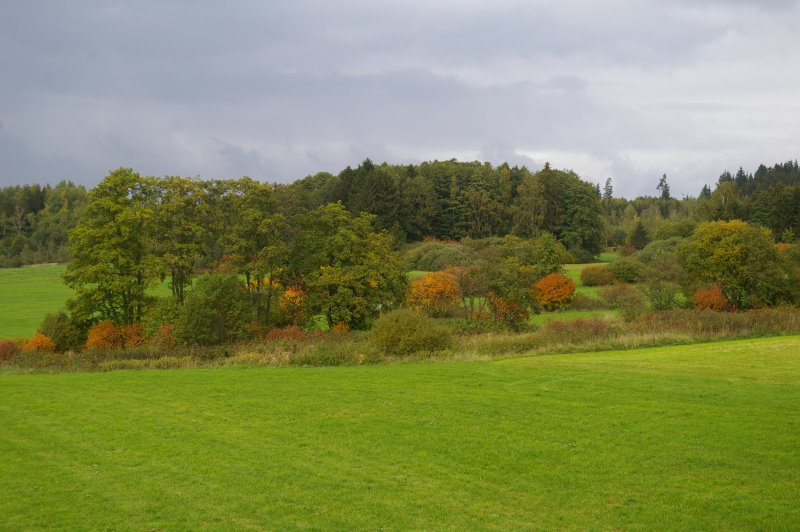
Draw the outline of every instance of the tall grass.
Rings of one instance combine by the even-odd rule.
[[[800,333],[800,309],[778,308],[736,313],[723,313],[708,311],[679,310],[645,314],[628,323],[611,316],[592,316],[573,319],[548,321],[533,331],[518,333],[487,327],[483,329],[464,328],[462,320],[439,320],[453,331],[455,338],[452,347],[436,351],[417,352],[406,356],[393,355],[378,348],[363,331],[344,334],[320,332],[300,337],[290,336],[269,341],[217,347],[178,347],[167,350],[157,346],[141,346],[133,348],[88,351],[59,354],[24,351],[12,355],[2,363],[3,372],[46,371],[105,371],[123,369],[159,369],[197,367],[243,366],[329,366],[386,363],[413,358],[446,359],[481,359],[517,355],[532,355],[584,351],[597,351],[680,344],[716,340]]]

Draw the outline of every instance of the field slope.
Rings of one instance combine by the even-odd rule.
[[[89,374],[0,375],[0,529],[226,529],[399,530],[662,529],[685,530],[758,529],[800,529],[800,356],[800,336],[629,351],[535,357],[478,362],[422,363],[340,368],[241,368]]]

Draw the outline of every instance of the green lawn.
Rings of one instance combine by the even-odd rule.
[[[45,266],[4,269],[0,269],[0,339],[23,337],[31,337],[46,314],[57,312],[62,309],[67,298],[72,295],[72,290],[63,283],[61,277],[66,267],[65,265],[49,265]]]
[[[481,362],[418,363],[334,368],[241,368],[77,374],[0,375],[0,456],[0,529],[123,530],[298,530],[796,530],[800,528],[800,337],[775,338],[629,351],[519,358]]]

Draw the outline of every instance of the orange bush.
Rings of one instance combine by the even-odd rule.
[[[92,326],[89,330],[85,347],[86,350],[99,349],[109,349],[123,347],[125,344],[125,336],[121,328],[109,321],[102,321]]]
[[[303,315],[303,303],[305,292],[298,286],[288,286],[279,300],[279,304],[283,311],[287,322],[297,325]]]
[[[20,346],[18,343],[11,340],[2,340],[0,343],[0,361],[7,361],[14,357],[20,350]]]
[[[553,310],[565,307],[575,291],[575,284],[571,279],[559,273],[552,273],[542,278],[533,285],[533,292],[535,297],[543,307],[549,310]]]
[[[698,310],[706,310],[721,311],[725,310],[729,307],[730,302],[723,292],[720,283],[716,283],[707,289],[698,289],[695,293],[693,299],[694,306]]]
[[[451,311],[461,296],[458,281],[453,274],[443,271],[428,273],[417,279],[411,281],[408,302],[418,310],[432,316],[445,315]]]
[[[347,324],[347,323],[343,321],[340,321],[334,325],[331,329],[331,333],[332,332],[336,334],[344,334],[348,332],[349,332],[350,328]]]
[[[31,351],[48,352],[50,353],[55,352],[55,343],[48,337],[38,332],[22,346],[22,351]]]

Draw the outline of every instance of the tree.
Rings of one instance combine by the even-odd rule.
[[[306,293],[304,301],[310,313],[324,314],[330,328],[341,321],[353,329],[365,329],[377,315],[398,305],[404,298],[408,283],[401,258],[392,248],[394,239],[386,232],[376,233],[372,227],[374,216],[364,213],[357,217],[351,216],[340,202],[319,207],[306,214],[299,222],[301,234],[295,245],[292,263],[296,270],[295,274]]]
[[[198,278],[181,309],[176,328],[179,339],[184,343],[200,345],[218,345],[232,342],[243,338],[247,326],[250,322],[253,314],[247,299],[244,285],[238,275],[212,273]]]
[[[148,300],[146,290],[158,280],[158,270],[150,254],[155,187],[153,178],[144,178],[130,169],[121,168],[112,172],[90,192],[88,202],[80,222],[69,234],[72,259],[64,275],[65,283],[75,290],[75,296],[67,304],[83,320],[109,320],[118,325],[128,325],[140,320]]]
[[[174,298],[178,304],[183,304],[186,287],[191,284],[195,262],[203,256],[204,248],[203,244],[209,231],[203,224],[203,211],[206,207],[205,194],[199,182],[185,178],[169,176],[156,182],[158,202],[154,209],[153,236],[153,251],[161,268],[162,277],[168,275],[170,279],[170,287]]]
[[[650,239],[644,226],[641,220],[637,220],[637,221],[632,230],[628,239],[629,242],[635,249],[640,250],[642,249],[649,243]]]
[[[741,220],[707,222],[698,226],[691,240],[679,246],[678,253],[682,266],[694,284],[689,288],[715,283],[719,284],[726,298],[738,308],[743,309],[759,304],[775,304],[785,298],[787,293],[787,279],[784,263],[767,229],[751,226]]]

